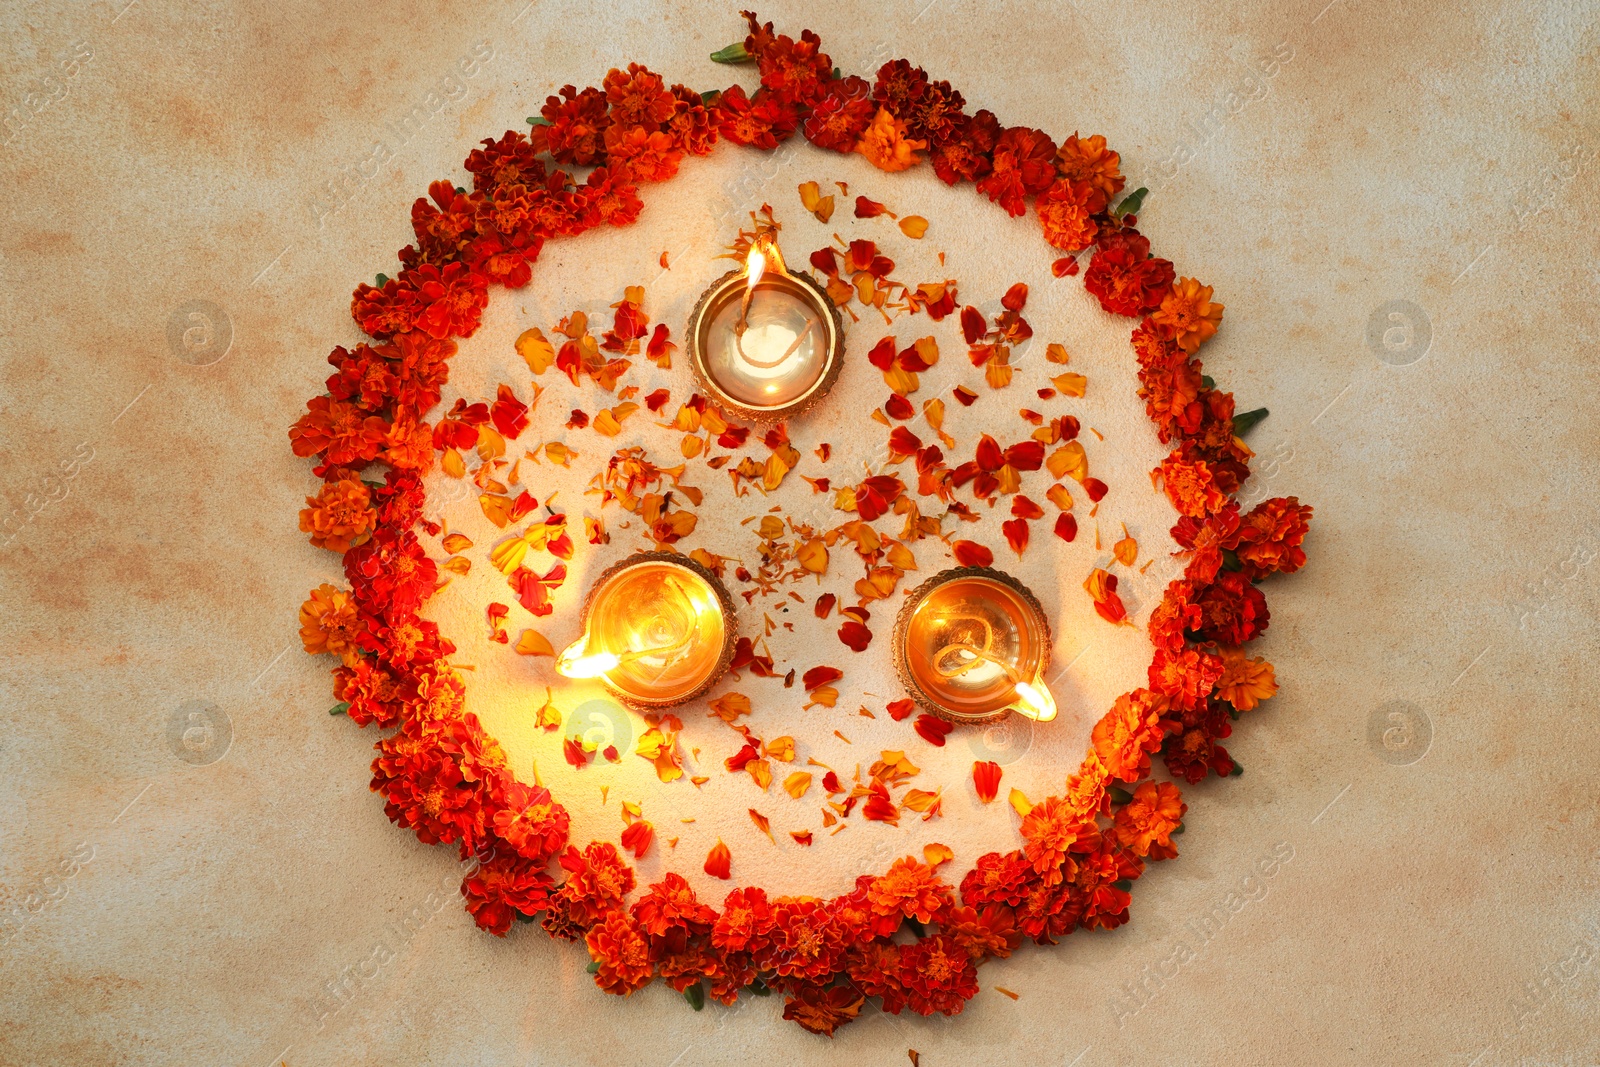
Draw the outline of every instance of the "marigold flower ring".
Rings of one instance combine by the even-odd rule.
[[[1252,454],[1242,438],[1266,411],[1238,412],[1195,357],[1223,321],[1210,287],[1178,273],[1136,228],[1145,190],[1127,192],[1119,156],[1101,138],[1009,126],[903,59],[885,64],[871,80],[838,72],[812,32],[781,36],[747,12],[748,36],[711,58],[758,66],[761,88],[695,92],[631,63],[594,88],[563,87],[521,131],[486,140],[464,162],[471,179],[436,181],[410,211],[416,240],[401,252],[399,273],[356,288],[351,313],[369,341],[332,350],[327,384],[288,433],[322,485],[299,516],[312,543],[342,556],[345,584],[319,584],[299,611],[306,652],[333,656],[334,713],[379,730],[371,782],[392,822],[473,862],[461,893],[479,928],[502,937],[520,920],[585,948],[599,989],[627,995],[659,978],[694,1006],[778,992],[786,1019],[825,1036],[869,1010],[956,1015],[978,991],[977,967],[1020,947],[1128,922],[1131,886],[1151,862],[1173,858],[1186,809],[1179,786],[1239,773],[1222,741],[1277,688],[1272,665],[1244,650],[1270,623],[1262,584],[1301,568],[1312,509],[1291,496],[1240,504]],[[949,186],[968,184],[1015,217],[1036,216],[1058,279],[1078,275],[1104,311],[1129,320],[1141,400],[1167,455],[1150,476],[1179,515],[1172,529],[1180,571],[1148,614],[1148,684],[1120,695],[1093,726],[1087,751],[1059,794],[1035,802],[1011,789],[1019,833],[947,878],[952,849],[930,844],[830,897],[772,895],[752,884],[704,902],[680,873],[641,886],[631,863],[651,850],[657,830],[626,800],[620,841],[570,842],[570,812],[537,778],[522,780],[468,704],[470,666],[423,608],[442,586],[472,571],[471,539],[429,518],[423,477],[435,468],[472,492],[503,538],[486,555],[523,613],[548,617],[580,542],[603,547],[612,536],[603,519],[570,521],[537,472],[589,463],[591,492],[652,547],[593,576],[579,640],[559,653],[534,627],[511,639],[511,604],[487,604],[488,638],[525,657],[551,657],[563,677],[599,678],[644,719],[636,750],[664,783],[685,776],[676,709],[734,670],[802,689],[811,705],[834,706],[838,668],[783,673],[766,649],[760,621],[740,623],[730,589],[804,602],[788,583],[826,570],[829,548],[860,558],[855,604],[817,596],[816,617],[838,613],[838,640],[857,653],[869,645],[891,595],[903,598],[893,644],[904,694],[885,710],[930,746],[1000,715],[1050,720],[1050,620],[1037,597],[957,529],[984,516],[958,497],[1010,505],[1003,538],[1020,559],[1046,509],[1021,492],[1024,475],[1052,477],[1053,537],[1072,543],[1108,488],[1090,473],[1076,417],[1022,411],[1032,428],[1009,448],[984,432],[970,460],[946,462],[943,399],[924,399],[920,414],[938,442],[911,432],[912,394],[938,355],[933,337],[905,346],[886,336],[867,357],[892,394],[871,420],[887,428],[887,462],[852,486],[807,478],[849,521],[828,530],[769,513],[751,526],[760,555],[735,558],[672,547],[695,530],[701,492],[683,479],[687,463],[723,471],[740,493],[774,490],[802,460],[780,420],[820,401],[844,362],[840,307],[958,321],[973,365],[991,391],[1010,386],[1012,347],[1029,339],[1026,284],[1013,285],[992,315],[958,303],[955,281],[905,286],[873,240],[840,241],[809,256],[810,274],[784,262],[770,208],[729,249],[740,269],[707,293],[685,339],[700,389],[664,426],[682,434],[682,463],[657,464],[640,448],[621,448],[600,464],[552,438],[513,462],[506,445],[550,415],[503,384],[493,400],[439,407],[457,342],[477,332],[492,286],[524,287],[546,243],[639,218],[641,184],[669,180],[687,155],[707,155],[720,140],[769,150],[798,134],[820,150],[858,154],[884,174],[927,164]],[[667,389],[640,396],[627,374],[636,357],[670,368],[672,327],[650,325],[632,288],[598,337],[580,312],[517,338],[516,349],[536,376],[549,370],[617,398],[597,415],[574,409],[566,425],[610,438],[643,410],[666,417]],[[909,785],[917,770],[905,752],[887,752],[865,772],[796,766],[793,738],[759,738],[745,722],[750,698],[726,691],[708,703],[742,745],[726,770],[798,796],[820,787],[825,827],[939,813],[940,794]],[[1139,556],[1128,530],[1082,584],[1101,626],[1131,626],[1117,583]],[[902,586],[913,540],[948,545],[958,565],[910,590]],[[561,752],[573,767],[621,757],[613,741],[567,734]],[[978,801],[995,801],[1006,767],[980,758],[970,772]],[[805,209],[826,222],[835,198],[811,182],[798,188]],[[1063,371],[1038,398],[1082,397],[1083,376]],[[730,879],[730,850],[719,840],[703,862],[708,878]],[[548,690],[537,725],[558,730],[562,717]],[[895,217],[907,238],[921,238],[927,219]],[[858,195],[857,219],[893,213]],[[747,443],[766,447],[766,461],[730,454]],[[980,394],[961,385],[953,397],[966,406]]]

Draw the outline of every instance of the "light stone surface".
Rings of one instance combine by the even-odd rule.
[[[1228,319],[1203,356],[1221,385],[1273,413],[1251,436],[1260,492],[1297,495],[1317,508],[1306,571],[1268,586],[1273,626],[1261,643],[1284,688],[1229,741],[1247,774],[1191,788],[1183,854],[1139,881],[1128,926],[984,965],[981,995],[955,1020],[866,1016],[830,1043],[781,1021],[775,999],[692,1013],[665,987],[621,1001],[591,988],[582,951],[522,926],[502,941],[477,931],[455,897],[458,864],[390,826],[367,785],[372,733],[328,717],[328,665],[300,653],[294,612],[310,586],[339,576],[333,557],[304,543],[293,518],[312,482],[284,432],[324,376],[327,349],[354,339],[346,295],[408,240],[407,206],[483,137],[518,127],[548,93],[632,59],[699,89],[753,78],[704,59],[741,34],[735,10],[709,5],[386,5],[382,12],[276,5],[4,4],[0,88],[0,142],[9,203],[0,231],[0,502],[0,618],[9,653],[0,667],[0,1064],[815,1064],[922,1063],[1587,1064],[1600,1061],[1600,911],[1591,671],[1597,647],[1595,446],[1596,8],[1580,4],[964,4],[955,0],[761,11],[786,32],[816,28],[839,67],[864,74],[902,54],[1009,123],[1106,134],[1150,196],[1140,226],[1180,270],[1216,286]],[[916,282],[938,277],[928,257],[944,249],[965,297],[992,306],[1010,280],[1034,280],[1038,340],[1065,340],[1092,385],[1080,408],[1108,439],[1087,444],[1114,489],[1103,515],[1158,549],[1163,516],[1141,478],[1158,446],[1136,418],[1131,361],[1077,281],[1047,290],[1048,255],[1029,225],[918,172],[892,179],[801,146],[782,163],[727,147],[647,195],[639,226],[548,249],[526,294],[501,295],[455,365],[454,391],[529,384],[509,339],[578,306],[601,312],[632,281],[649,285],[648,313],[675,324],[741,212],[771,201],[802,258],[828,231],[869,236],[843,203],[835,226],[805,228],[794,185],[834,179],[934,222],[917,248],[885,226]],[[950,791],[943,820],[775,852],[749,827],[744,791],[709,784],[674,865],[697,870],[709,834],[731,835],[739,876],[827,891],[864,857],[951,842],[961,867],[1005,822],[969,803],[962,742],[942,752],[857,716],[850,691],[832,713],[780,708],[769,718],[821,753],[835,724],[871,754],[897,740]],[[496,655],[479,633],[493,575],[474,574],[437,607],[482,673],[485,722],[552,781],[564,770],[547,738],[517,738],[519,694],[548,668]],[[1083,535],[1068,553],[1031,551],[1021,568],[1057,615],[1069,657],[1104,634],[1075,585],[1097,556]],[[878,436],[848,425],[881,388],[863,373],[796,439],[863,453]],[[1073,665],[1056,691],[1087,710],[1135,677],[1137,643]],[[1038,793],[1061,777],[1086,728],[1071,717],[1006,770]],[[1017,387],[979,402],[954,434],[1020,435]],[[872,649],[855,661],[822,627],[792,665],[886,663],[887,611]],[[389,130],[478,49],[473,75],[410,137]],[[627,760],[611,794],[692,807]],[[685,732],[715,767],[731,734],[697,716]],[[579,824],[609,835],[621,822],[574,792]],[[544,632],[567,640],[580,567]],[[952,331],[943,331],[942,389],[967,368]],[[192,302],[230,337],[182,336]],[[682,364],[641,376],[688,394]],[[383,138],[398,151],[376,174],[360,169]],[[548,419],[573,397],[546,375]],[[686,250],[664,277],[652,268],[661,249]],[[880,334],[865,322],[851,333],[856,356]]]

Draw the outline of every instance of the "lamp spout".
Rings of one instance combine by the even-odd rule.
[[[1013,685],[1018,699],[1011,705],[1011,709],[1026,717],[1039,722],[1048,722],[1056,717],[1058,709],[1053,697],[1042,678],[1035,678],[1033,684],[1019,681]]]

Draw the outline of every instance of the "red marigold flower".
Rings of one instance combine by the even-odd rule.
[[[531,265],[542,249],[543,238],[527,233],[517,233],[507,237],[496,232],[479,237],[466,247],[463,259],[469,270],[489,280],[513,289],[525,286],[531,279]]]
[[[930,145],[939,145],[958,135],[966,116],[962,112],[965,102],[961,94],[952,88],[948,81],[929,82],[924,92],[915,100],[910,103],[908,113],[899,116],[907,121],[909,133],[914,137],[927,140]]]
[[[645,126],[654,129],[671,118],[675,112],[677,102],[660,77],[639,64],[630,63],[626,72],[613,68],[606,76],[603,82],[611,125],[629,127]]]
[[[483,837],[486,816],[482,783],[468,770],[458,738],[452,736],[448,725],[414,731],[409,728],[379,742],[371,789],[384,795],[386,814],[399,826],[413,830],[424,844],[460,842],[464,855],[474,852]]]
[[[974,907],[994,903],[1015,906],[1021,902],[1027,891],[1029,883],[1034,880],[1031,864],[1021,851],[1014,850],[1008,853],[993,852],[982,855],[961,882],[960,895],[963,903]]]
[[[649,983],[653,976],[649,945],[636,924],[621,909],[608,911],[600,923],[587,931],[586,942],[591,956],[599,965],[594,982],[604,991],[618,995],[628,995]]]
[[[819,979],[836,971],[848,943],[830,908],[815,898],[780,898],[772,903],[773,924],[770,948],[755,958],[761,970],[774,970],[780,977],[802,979]]]
[[[1014,911],[1005,905],[991,904],[980,909],[969,907],[952,907],[940,920],[940,932],[950,936],[964,949],[975,964],[987,957],[1007,958],[1021,942],[1021,934],[1016,928]]]
[[[1129,316],[1139,316],[1157,308],[1166,294],[1174,277],[1173,266],[1168,260],[1148,257],[1148,241],[1136,234],[1134,239],[1120,241],[1107,247],[1105,240],[1095,253],[1084,275],[1085,289],[1099,298],[1103,308],[1109,312]]]
[[[901,982],[906,992],[907,1005],[920,1015],[942,1014],[947,1016],[961,1013],[965,1003],[978,992],[974,963],[964,947],[949,935],[941,934],[923,938],[902,950]]]
[[[379,288],[363,283],[357,287],[352,298],[351,312],[357,326],[372,337],[384,338],[412,329],[421,308],[421,301],[418,293],[409,286],[403,287],[397,279],[389,279]]]
[[[373,352],[389,362],[394,383],[391,394],[397,407],[408,408],[414,412],[424,412],[439,402],[442,386],[448,377],[448,359],[457,351],[454,340],[433,338],[422,332],[413,330],[396,335],[390,343],[374,347]]]
[[[1241,560],[1250,566],[1254,575],[1294,572],[1304,565],[1305,554],[1301,546],[1308,531],[1314,508],[1300,504],[1296,497],[1280,497],[1263,501],[1241,520],[1238,529],[1238,553]]]
[[[437,339],[471,336],[479,326],[481,313],[487,302],[487,280],[461,263],[451,263],[442,268],[429,264],[402,273],[401,282],[416,289],[419,307],[415,322],[417,328]]]
[[[1223,670],[1222,660],[1215,655],[1190,648],[1179,653],[1157,648],[1148,671],[1151,688],[1167,696],[1175,709],[1182,711],[1193,711],[1203,708]]]
[[[1184,580],[1175,580],[1168,585],[1162,600],[1152,612],[1147,627],[1153,646],[1176,651],[1185,647],[1187,633],[1200,629],[1203,621],[1200,607],[1193,602],[1195,584]]]
[[[699,902],[692,888],[681,875],[669,871],[662,881],[651,885],[648,892],[635,903],[632,910],[633,917],[645,933],[654,936],[666,935],[671,930],[681,930],[691,934],[707,933],[718,916],[714,909]]]
[[[412,671],[420,665],[436,661],[454,651],[454,645],[440,635],[437,624],[403,613],[391,623],[381,615],[362,613],[364,631],[356,636],[362,649],[376,654],[383,665],[403,673]]]
[[[899,119],[909,119],[928,89],[929,77],[922,68],[913,68],[906,59],[898,59],[886,63],[878,70],[872,93],[874,102]]]
[[[538,151],[524,134],[516,131],[507,131],[498,141],[486,138],[481,149],[474,149],[464,163],[464,169],[473,174],[475,191],[491,194],[502,188],[519,185],[530,187],[541,185],[546,179],[546,167],[538,157]]]
[[[614,226],[626,226],[636,221],[643,208],[635,186],[625,175],[613,174],[609,168],[601,167],[590,173],[582,192],[587,209],[595,212],[598,220]]]
[[[673,117],[666,123],[666,130],[678,145],[691,154],[701,156],[708,154],[716,144],[718,133],[711,112],[705,105],[700,94],[682,85],[673,85],[672,92],[676,103]]]
[[[429,191],[433,204],[423,197],[414,201],[411,214],[417,245],[401,255],[408,267],[427,263],[442,264],[458,258],[462,250],[477,234],[477,215],[482,195],[468,196],[461,193],[448,181],[430,182]]]
[[[1075,183],[1062,179],[1056,181],[1041,195],[1036,198],[1035,207],[1047,242],[1055,247],[1072,252],[1085,248],[1094,242],[1098,234],[1098,226],[1092,217],[1105,209],[1106,203],[1104,196],[1100,191],[1087,183]]]
[[[868,899],[875,914],[885,917],[899,915],[925,923],[931,922],[936,912],[950,900],[950,889],[927,864],[908,856],[895,861],[887,873],[873,880],[868,890]]]
[[[606,132],[607,166],[613,171],[638,182],[660,182],[675,176],[685,152],[668,133],[658,131],[647,131],[645,127],[613,124]]]
[[[1071,880],[1049,885],[1042,880],[1029,882],[1023,901],[1014,909],[1018,930],[1039,944],[1055,944],[1058,938],[1067,934],[1075,927],[1082,912],[1083,902],[1081,892]]]
[[[1218,484],[1215,469],[1204,460],[1187,460],[1176,454],[1168,456],[1152,475],[1153,479],[1159,478],[1169,499],[1181,515],[1201,519],[1222,510],[1230,501]]]
[[[1227,572],[1199,593],[1197,605],[1203,617],[1203,624],[1198,628],[1200,640],[1228,645],[1240,645],[1260,634],[1269,626],[1270,614],[1264,596],[1243,572]]]
[[[572,84],[560,89],[560,96],[549,96],[540,114],[551,124],[542,131],[546,149],[558,162],[583,166],[593,165],[603,161],[605,131],[610,122],[605,91],[590,87],[579,92]]]
[[[1113,837],[1117,843],[1137,856],[1159,860],[1173,858],[1178,854],[1171,838],[1172,833],[1180,826],[1186,807],[1176,786],[1166,782],[1144,782],[1135,791],[1132,799],[1115,811]]]
[[[724,900],[723,911],[715,919],[711,934],[712,945],[725,952],[740,952],[759,953],[769,945],[773,922],[772,911],[764,891],[757,886],[732,890]]]
[[[831,58],[820,51],[821,39],[811,30],[803,30],[799,42],[785,35],[773,35],[771,22],[760,26],[752,12],[744,12],[752,32],[745,41],[746,51],[756,58],[763,87],[785,101],[793,104],[808,105],[821,95],[824,84],[831,79],[833,66]]]
[[[1137,858],[1105,841],[1097,851],[1085,857],[1079,866],[1074,886],[1082,908],[1078,922],[1086,929],[1112,929],[1126,923],[1131,895],[1117,884],[1139,877],[1144,865]]]
[[[542,863],[560,852],[567,844],[570,820],[567,811],[553,800],[549,790],[540,785],[528,785],[513,779],[493,816],[492,825],[495,832],[519,856]]]
[[[1167,443],[1180,434],[1192,434],[1198,430],[1205,411],[1200,399],[1205,391],[1199,361],[1180,358],[1141,369],[1139,394],[1146,402],[1147,415],[1157,424],[1159,439]]]
[[[466,908],[479,927],[497,936],[505,936],[517,916],[531,918],[545,908],[553,879],[542,869],[543,861],[531,861],[513,853],[496,856],[480,865],[463,881],[462,890]]]
[[[831,1037],[838,1027],[855,1019],[859,1015],[866,998],[848,984],[825,988],[818,984],[806,983],[800,985],[792,996],[786,997],[783,1018],[795,1022],[808,1032]]]
[[[1120,159],[1118,153],[1108,150],[1104,136],[1096,135],[1082,140],[1076,131],[1062,143],[1057,155],[1056,164],[1061,176],[1074,183],[1086,182],[1097,188],[1108,200],[1124,187],[1126,181],[1120,172]]]
[[[366,607],[380,607],[388,615],[414,612],[433,591],[438,579],[438,566],[427,554],[411,531],[400,531],[384,526],[376,529],[372,538],[348,551],[344,557],[344,569],[358,600]]]
[[[1226,749],[1216,742],[1231,735],[1232,725],[1224,708],[1210,708],[1202,712],[1187,717],[1182,733],[1171,738],[1165,747],[1164,760],[1169,773],[1192,784],[1201,781],[1211,772],[1224,777],[1234,772],[1235,764]]]
[[[794,106],[760,90],[751,98],[747,98],[742,87],[735,85],[721,94],[715,104],[715,116],[721,135],[734,143],[770,150],[795,132],[798,120]]]
[[[402,709],[402,717],[411,726],[421,728],[441,724],[463,717],[465,709],[465,685],[458,674],[447,665],[436,661],[415,666],[410,672],[410,691],[406,693]],[[496,811],[503,805],[503,797],[496,801]]]
[[[1011,127],[1002,131],[993,148],[993,170],[978,182],[978,188],[1014,216],[1022,216],[1026,210],[1026,198],[1046,191],[1056,178],[1053,160],[1056,149],[1054,142],[1043,131],[1020,127]]]
[[[350,403],[342,403],[330,397],[313,397],[306,401],[307,412],[290,429],[290,444],[297,456],[321,456],[330,467],[346,467],[367,462],[376,455],[389,430],[389,424]]]
[[[1092,848],[1100,836],[1092,813],[1087,814],[1074,809],[1062,798],[1050,797],[1032,807],[1023,820],[1020,831],[1027,843],[1024,850],[1035,871],[1049,885],[1063,880],[1063,866],[1067,866],[1066,877],[1072,874],[1067,854]]]
[[[586,928],[600,921],[605,914],[622,907],[624,898],[635,886],[634,870],[623,861],[615,846],[604,842],[592,842],[580,853],[575,846],[569,846],[560,858],[560,866],[568,872],[568,878],[557,893],[566,914],[574,923]]]
[[[1169,706],[1167,696],[1146,689],[1138,689],[1118,697],[1109,711],[1095,726],[1092,732],[1091,746],[1107,776],[1133,783],[1149,775],[1150,754],[1159,749],[1166,734],[1173,726],[1166,718]]]
[[[992,112],[981,110],[975,115],[955,122],[944,140],[934,143],[930,153],[930,160],[938,177],[951,186],[962,181],[976,181],[991,173],[993,151],[1002,129]]]
[[[371,658],[361,657],[351,666],[334,668],[334,698],[348,705],[346,713],[351,720],[362,726],[375,723],[384,729],[398,724],[408,685],[397,675],[379,666]]]
[[[830,81],[804,122],[803,131],[805,137],[818,147],[844,153],[851,153],[876,112],[876,106],[870,97],[868,84],[856,75]]]

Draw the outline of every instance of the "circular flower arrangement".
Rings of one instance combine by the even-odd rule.
[[[706,996],[731,1004],[741,991],[784,994],[784,1017],[829,1036],[877,997],[883,1011],[956,1014],[977,991],[976,967],[987,958],[1008,956],[1024,939],[1047,945],[1077,929],[1115,928],[1128,920],[1129,888],[1149,861],[1171,858],[1186,806],[1175,783],[1150,780],[1153,756],[1186,783],[1239,772],[1223,745],[1234,720],[1277,691],[1271,665],[1241,651],[1269,622],[1260,580],[1299,569],[1311,510],[1292,497],[1266,500],[1245,514],[1236,500],[1252,454],[1239,437],[1257,414],[1235,416],[1232,394],[1216,390],[1193,354],[1216,330],[1224,309],[1198,281],[1180,277],[1135,228],[1140,192],[1124,198],[1119,156],[1099,136],[1055,142],[1041,130],[1004,126],[986,109],[967,115],[962,94],[901,59],[882,66],[874,82],[838,73],[810,30],[794,41],[747,14],[751,35],[712,58],[759,64],[761,89],[699,94],[635,66],[610,72],[602,86],[552,95],[528,135],[510,131],[467,157],[473,192],[440,181],[411,210],[417,243],[402,250],[399,276],[356,289],[351,313],[373,343],[333,350],[327,389],[289,431],[295,454],[315,458],[323,487],[300,516],[313,544],[342,553],[349,590],[322,584],[299,613],[307,652],[333,654],[336,706],[359,724],[398,729],[378,742],[372,783],[393,822],[478,861],[461,889],[478,926],[503,936],[515,920],[536,920],[554,937],[586,943],[598,987],[627,995],[659,977],[700,1008]],[[461,403],[430,426],[456,343],[476,330],[492,284],[523,287],[545,241],[638,219],[638,184],[672,178],[685,154],[706,155],[719,139],[770,150],[798,131],[820,149],[859,153],[885,172],[929,162],[946,184],[968,183],[1018,217],[1032,205],[1048,244],[1071,254],[1094,249],[1083,282],[1107,311],[1139,321],[1131,336],[1146,411],[1171,452],[1152,475],[1181,516],[1172,531],[1187,563],[1151,615],[1148,685],[1121,696],[1093,729],[1090,748],[1063,794],[1032,805],[1017,797],[1022,847],[987,853],[954,885],[936,870],[947,856],[906,857],[836,898],[770,897],[758,886],[733,889],[718,908],[699,901],[683,877],[670,872],[630,903],[636,875],[612,843],[568,844],[569,814],[543,786],[519,781],[466,703],[452,643],[419,613],[441,577],[414,530],[440,531],[423,516],[423,478],[440,452],[473,445],[480,425],[526,420],[526,408],[504,395],[491,412]],[[1114,578],[1097,571],[1088,587],[1102,616],[1121,619]],[[993,799],[1000,768],[975,764],[978,795]],[[727,878],[727,852],[718,844],[705,870]],[[636,822],[622,843],[648,846],[648,824]],[[584,182],[542,160],[592,169]],[[1077,257],[1056,260],[1056,276],[1077,274]],[[1070,513],[1056,531],[1070,541]]]

